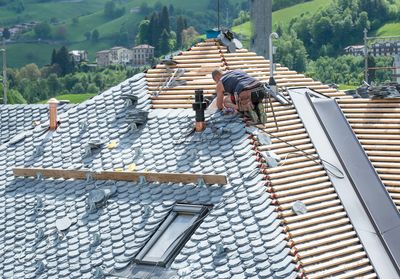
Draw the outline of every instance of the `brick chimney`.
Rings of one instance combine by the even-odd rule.
[[[49,107],[49,111],[50,127],[49,125],[50,130],[56,130],[57,128],[58,123],[57,116],[57,107],[59,103],[58,99],[52,98],[48,101]]]

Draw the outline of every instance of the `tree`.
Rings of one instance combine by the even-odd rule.
[[[89,41],[91,38],[91,32],[90,31],[86,31],[84,35],[87,41]]]
[[[276,61],[290,68],[303,73],[306,69],[307,58],[307,54],[306,50],[302,41],[298,39],[296,34],[293,30],[290,34],[284,33],[278,40],[276,44],[277,48]]]
[[[92,31],[92,33],[91,38],[93,42],[97,42],[100,36],[99,31],[96,29]]]
[[[153,13],[151,17],[149,26],[150,38],[150,44],[156,48],[157,50],[159,45],[159,43],[158,45],[159,39],[159,37],[162,31],[160,28],[159,18],[157,13]]]
[[[185,28],[184,27],[184,20],[182,16],[178,16],[177,21],[176,41],[177,48],[180,49],[182,48],[183,41],[182,38],[182,33]]]
[[[57,63],[57,52],[55,48],[54,48],[52,52],[51,61],[51,65],[53,65]]]
[[[79,17],[77,16],[72,19],[72,24],[74,25],[78,25],[79,21]]]
[[[142,20],[139,25],[138,34],[137,32],[136,40],[136,44],[150,44],[150,31],[149,33],[150,25],[150,21],[148,20]]]
[[[117,18],[121,16],[125,13],[125,7],[117,8],[114,2],[113,1],[109,1],[105,3],[104,8],[104,16],[109,19],[112,19]]]
[[[199,34],[194,27],[192,27],[192,26],[188,28],[183,30],[182,34],[183,46],[185,47],[189,47],[195,41]]]
[[[7,40],[8,39],[11,37],[11,34],[8,28],[4,28],[3,33],[3,38]]]
[[[63,76],[73,71],[73,65],[70,60],[67,48],[64,46],[62,46],[56,55],[56,64],[58,64],[60,66],[61,70],[61,75]]]
[[[17,77],[18,80],[24,79],[28,79],[29,81],[33,81],[37,80],[41,77],[41,73],[37,65],[33,63],[26,65],[20,69],[18,74]]]
[[[167,30],[165,29],[164,29],[161,35],[160,41],[159,46],[160,44],[160,53],[162,54],[166,54],[170,51],[169,38],[169,34]]]
[[[42,39],[46,39],[51,37],[51,29],[50,25],[46,22],[44,22],[37,24],[34,28],[34,30],[36,37]]]
[[[166,30],[169,34],[170,30],[170,26],[169,15],[168,8],[165,6],[164,6],[160,15],[160,29],[162,30]]]
[[[58,78],[56,74],[52,73],[52,75],[51,73],[47,79],[47,84],[49,91],[49,93],[53,96],[57,95],[61,89],[62,87],[62,85]]]
[[[107,18],[111,18],[111,20],[114,16],[115,10],[115,3],[112,1],[107,1],[104,6],[104,16]]]
[[[173,5],[171,4],[170,3],[168,10],[170,16],[174,16],[175,10]]]

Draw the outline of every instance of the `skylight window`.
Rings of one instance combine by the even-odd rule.
[[[143,264],[161,266],[166,266],[176,255],[190,237],[199,224],[201,219],[207,212],[208,208],[204,206],[194,205],[187,205],[179,204],[174,207],[168,216],[148,242],[136,257],[136,263]]]

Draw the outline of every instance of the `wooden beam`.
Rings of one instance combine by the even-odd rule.
[[[124,171],[120,172],[114,171],[107,171],[95,172],[88,170],[75,170],[43,168],[13,168],[13,172],[14,176],[29,177],[37,177],[39,175],[44,178],[52,178],[75,179],[84,180],[89,177],[95,180],[106,180],[129,181],[139,181],[140,177],[144,177],[148,182],[170,183],[197,183],[199,179],[203,179],[206,184],[218,184],[223,185],[227,184],[227,177],[224,175],[190,173],[167,173],[145,172],[132,172]]]

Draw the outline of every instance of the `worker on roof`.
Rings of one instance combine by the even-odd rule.
[[[219,69],[215,69],[212,73],[212,78],[217,84],[216,88],[217,98],[217,109],[224,110],[223,108],[234,109],[250,117],[251,121],[255,124],[261,123],[266,124],[266,117],[262,100],[265,99],[266,91],[262,83],[241,70],[234,70],[224,73]]]

